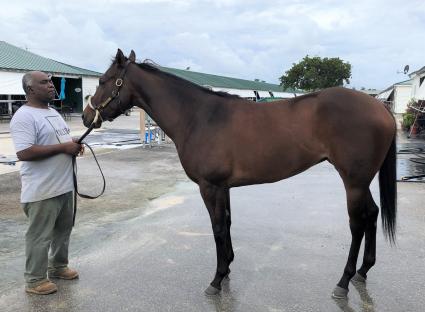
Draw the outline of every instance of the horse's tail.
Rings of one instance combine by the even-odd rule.
[[[380,195],[381,211],[381,216],[385,238],[388,238],[391,244],[395,244],[397,204],[397,195],[396,172],[396,135],[394,135],[391,145],[384,161],[380,169],[379,176]]]

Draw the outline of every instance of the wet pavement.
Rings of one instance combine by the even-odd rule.
[[[425,141],[418,142],[412,141],[414,142],[409,142],[401,143],[397,144],[397,148],[398,152],[397,157],[397,179],[400,181],[407,177],[409,182],[425,182],[425,145]],[[411,178],[421,175],[424,175],[424,177]]]
[[[0,294],[0,311],[273,311],[416,311],[422,311],[425,304],[425,185],[418,183],[398,183],[398,198],[399,208],[397,246],[392,248],[384,239],[379,221],[377,241],[377,262],[370,272],[367,288],[350,285],[349,300],[334,301],[330,295],[343,270],[348,253],[350,238],[344,188],[338,175],[329,163],[323,163],[290,179],[272,184],[236,188],[231,191],[232,215],[232,236],[235,255],[229,282],[224,283],[220,296],[206,297],[203,292],[213,277],[215,270],[215,246],[208,215],[195,184],[187,179],[180,165],[173,146],[166,144],[160,147],[104,151],[98,157],[107,179],[107,192],[98,200],[80,200],[76,226],[72,235],[70,264],[80,272],[80,279],[75,281],[58,281],[58,293],[47,296],[26,295],[24,291],[22,271],[24,264],[23,243],[26,221],[17,204],[18,194],[14,190],[19,182],[18,173],[0,175],[0,189],[2,193],[0,224]],[[90,158],[79,159],[81,190],[96,193],[100,185],[99,176]],[[371,187],[376,201],[379,195],[376,180]]]

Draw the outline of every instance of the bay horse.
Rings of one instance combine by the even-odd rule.
[[[82,118],[85,126],[99,128],[103,120],[111,121],[131,107],[138,106],[147,112],[174,142],[182,165],[188,177],[199,185],[200,192],[210,217],[216,246],[217,264],[215,276],[205,292],[210,295],[218,294],[221,289],[221,282],[230,272],[229,266],[234,258],[230,232],[231,223],[230,188],[247,185],[275,182],[295,175],[325,160],[331,163],[341,176],[346,192],[349,223],[352,239],[347,262],[341,278],[333,292],[334,298],[347,298],[349,282],[352,279],[365,284],[368,270],[375,264],[377,219],[379,211],[369,188],[372,180],[379,170],[381,215],[385,236],[394,244],[396,228],[396,125],[393,116],[380,101],[363,93],[340,87],[335,87],[289,99],[260,104],[222,92],[215,92],[165,72],[156,66],[145,63],[136,63],[134,50],[127,59],[119,48],[116,55],[108,70],[99,78],[99,85],[89,104],[84,110]],[[363,235],[365,239],[363,263],[356,273],[356,264]]]

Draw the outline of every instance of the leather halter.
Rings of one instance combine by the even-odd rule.
[[[123,84],[123,80],[125,76],[129,64],[132,63],[130,60],[126,60],[125,66],[120,75],[119,78],[116,79],[115,83],[116,89],[112,91],[111,96],[110,96],[104,101],[99,105],[95,107],[93,105],[91,102],[91,95],[88,99],[88,104],[91,109],[95,111],[96,114],[92,122],[92,126],[93,125],[97,122],[100,117],[101,121],[105,120],[102,118],[101,113],[114,99],[118,98],[118,106],[121,103],[119,98],[120,90]]]

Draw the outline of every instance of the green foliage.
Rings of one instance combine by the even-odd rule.
[[[411,112],[407,112],[402,115],[402,128],[405,130],[409,130],[410,128],[413,124],[415,119],[415,115]]]
[[[417,104],[417,100],[415,98],[411,98],[408,103],[407,106],[406,112],[402,114],[402,120],[401,125],[403,130],[405,130],[409,131],[410,129],[413,125],[415,121],[415,115],[416,111],[410,106],[414,106]]]
[[[337,86],[343,86],[344,81],[349,85],[349,78],[351,78],[351,64],[345,62],[338,58],[329,58],[311,57],[307,56],[297,64],[294,63],[291,69],[287,71],[280,79],[284,89],[288,88],[299,89],[307,91],[312,91]]]

